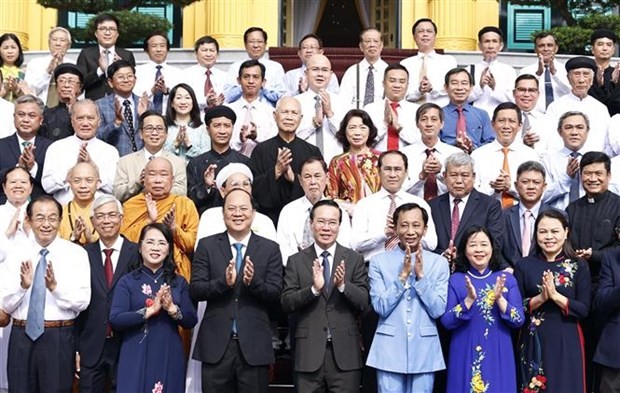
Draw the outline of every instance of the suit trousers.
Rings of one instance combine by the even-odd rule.
[[[399,373],[394,373],[381,370],[377,370],[378,392],[381,393],[430,393],[433,391],[434,377],[434,373],[403,374]]]
[[[244,359],[238,339],[231,338],[222,359],[216,364],[202,363],[202,392],[250,393],[267,393],[269,388],[269,383],[268,366],[251,366]]]
[[[81,393],[104,393],[106,386],[110,387],[109,392],[114,393],[116,390],[118,360],[120,351],[120,337],[111,337],[106,339],[101,356],[95,365],[91,367],[81,366],[80,375],[80,380],[79,384]]]
[[[25,328],[13,325],[9,342],[7,373],[11,392],[38,393],[50,392],[61,393],[71,393],[75,366],[75,350],[74,327],[45,328],[44,333],[34,343],[25,333]]]
[[[620,393],[620,369],[612,368],[601,366],[600,391],[600,393]]]
[[[331,342],[328,342],[326,348],[323,365],[316,372],[296,372],[297,378],[296,384],[298,392],[318,392],[341,393],[356,393],[360,391],[361,370],[344,371],[339,369],[335,361]]]

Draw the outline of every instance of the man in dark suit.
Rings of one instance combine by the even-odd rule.
[[[480,193],[474,189],[475,176],[473,159],[465,153],[455,153],[447,158],[445,164],[444,177],[448,191],[429,202],[436,227],[438,242],[435,252],[443,255],[451,262],[455,255],[455,249],[462,235],[470,225],[479,225],[487,228],[493,237],[496,244],[502,244],[502,238],[504,229],[501,212],[501,205],[497,199]]]
[[[16,98],[13,118],[16,132],[8,137],[0,139],[0,178],[4,178],[4,173],[9,169],[19,165],[25,168],[30,174],[34,180],[32,195],[33,199],[45,194],[41,184],[45,154],[52,141],[37,135],[43,120],[44,103],[36,97],[29,94]],[[5,204],[6,196],[3,190],[0,190],[0,204]]]
[[[518,260],[529,255],[533,252],[535,243],[534,224],[539,213],[551,207],[541,201],[546,187],[546,172],[542,164],[534,161],[526,161],[518,167],[515,187],[519,196],[519,203],[502,211],[505,232],[503,237],[502,254],[505,260],[513,267]]]
[[[118,20],[114,15],[108,14],[100,14],[94,19],[95,34],[98,44],[97,46],[92,46],[82,49],[77,60],[77,64],[82,70],[84,74],[84,83],[85,97],[94,100],[100,99],[106,95],[111,93],[111,88],[107,82],[107,68],[114,62],[121,59],[125,60],[135,67],[135,60],[132,52],[115,46],[117,40],[119,36],[119,31],[120,25]]]
[[[200,240],[196,248],[190,285],[190,292],[194,301],[208,301],[208,306],[201,324],[192,358],[202,362],[202,391],[223,392],[266,393],[268,389],[268,367],[274,360],[268,310],[279,298],[282,285],[282,259],[277,243],[252,233],[251,228],[255,212],[253,198],[246,190],[236,189],[225,195],[223,212],[226,231]]]
[[[110,195],[102,195],[93,202],[91,220],[93,227],[99,235],[99,241],[85,246],[90,262],[91,284],[91,298],[88,308],[79,315],[77,322],[77,346],[80,376],[80,392],[104,392],[105,387],[109,385],[114,392],[116,385],[116,372],[120,347],[120,339],[110,327],[108,320],[113,293],[116,284],[121,277],[130,270],[131,266],[139,260],[138,245],[125,239],[120,236],[120,227],[123,216],[121,203]]]
[[[342,212],[337,203],[331,200],[321,200],[314,205],[310,213],[311,227],[315,243],[311,246],[291,256],[287,262],[284,287],[282,294],[281,303],[285,312],[296,313],[297,325],[295,333],[295,370],[297,374],[297,389],[301,392],[337,391],[342,392],[359,392],[361,370],[363,366],[357,318],[369,305],[367,273],[362,255],[350,249],[341,246],[336,242],[342,217]]]

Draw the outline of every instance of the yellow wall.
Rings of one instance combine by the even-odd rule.
[[[47,36],[50,29],[56,26],[57,16],[57,11],[54,9],[47,9],[37,4],[35,0],[0,0],[0,34],[11,32],[16,34],[20,40],[24,50],[48,50]]]

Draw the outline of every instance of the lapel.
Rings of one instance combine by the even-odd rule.
[[[45,154],[46,150],[42,146],[45,145],[44,137],[38,136],[39,135],[36,136],[34,145],[36,149],[34,150],[35,160],[39,164],[44,162]]]
[[[439,211],[441,227],[444,232],[445,239],[450,239],[451,223],[451,214],[449,200],[449,193],[444,193],[443,195],[439,196],[440,200],[438,201],[440,205]],[[438,237],[441,238],[441,237],[438,233]]]
[[[104,262],[102,256],[102,251],[98,240],[92,250],[93,254],[91,256],[92,260],[91,267],[92,271],[91,273],[100,287],[102,293],[108,293],[109,291],[105,279]]]
[[[132,256],[130,250],[131,249],[129,241],[123,237],[123,241],[119,255],[116,268],[113,275],[112,288],[113,289],[119,280],[125,273],[120,272],[127,272],[129,263],[131,263]]]
[[[15,159],[15,162],[18,162],[21,154],[21,151],[18,140],[17,136],[15,133],[10,137],[9,141],[9,145],[10,149],[9,149],[13,155]]]
[[[461,224],[469,222],[472,215],[477,209],[479,203],[480,195],[474,188],[470,194],[464,209],[463,213],[459,222],[459,226],[456,234],[455,239],[459,237],[463,232],[467,226]]]
[[[512,207],[509,212],[509,216],[512,229],[512,234],[515,240],[515,244],[516,244],[520,254],[522,255],[523,253],[521,242],[519,208],[519,204]]]

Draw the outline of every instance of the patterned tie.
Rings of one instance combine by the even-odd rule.
[[[104,266],[104,270],[105,278],[108,288],[111,288],[113,279],[113,267],[112,263],[111,256],[114,250],[115,249],[104,249],[105,257]]]
[[[47,263],[46,256],[49,252],[46,248],[42,248],[39,253],[41,256],[34,273],[29,302],[25,332],[27,336],[31,338],[32,341],[36,341],[44,332],[44,319],[46,291],[45,278]]]
[[[300,246],[300,250],[309,247],[313,242],[313,236],[311,228],[311,224],[310,215],[311,208],[310,206],[307,210],[306,215],[306,219],[304,224],[304,228],[302,238],[302,242]]]
[[[532,216],[531,210],[526,210],[523,215],[523,226],[521,243],[522,249],[522,256],[526,258],[529,254],[529,252],[531,245],[531,226],[530,219]]]
[[[164,96],[163,92],[159,91],[154,94],[153,98],[154,110],[155,111],[161,114],[162,113],[163,105],[163,96]],[[157,70],[155,76],[155,82],[157,82],[162,76],[162,71],[161,73],[162,66],[157,64],[156,68]]]
[[[512,207],[514,204],[514,197],[507,192],[508,191],[503,191],[501,195],[501,202],[503,208]],[[505,173],[508,174],[510,173],[508,158],[509,147],[502,147],[503,156],[503,164],[502,168]]]
[[[208,69],[205,71],[206,77],[204,85],[204,96],[207,97],[209,93],[212,89],[213,88],[210,76],[211,76],[211,72],[212,73],[210,69]]]
[[[523,117],[522,134],[525,135],[531,129],[531,125],[529,117],[530,116],[528,112],[522,111]]]
[[[329,295],[331,287],[331,272],[330,263],[328,258],[331,254],[327,251],[322,251],[321,255],[323,259],[322,264],[323,267],[324,287],[326,295]]]
[[[548,66],[545,66],[544,76],[545,86],[545,97],[546,107],[548,107],[554,100],[553,85],[552,87],[551,76],[550,71]]]
[[[388,251],[393,249],[397,246],[398,242],[398,237],[396,233],[394,233],[394,234],[388,237],[385,242],[385,250]],[[387,217],[391,219],[396,209],[396,200],[395,202],[396,195],[392,194],[389,194],[390,202],[388,213]]]
[[[459,198],[455,198],[453,202],[454,206],[453,207],[451,218],[451,233],[450,240],[454,241],[457,233],[460,222],[460,216],[459,203],[463,201]]]
[[[579,170],[578,170],[573,178],[572,177],[569,193],[569,202],[572,202],[580,198],[580,174]],[[570,157],[577,159],[580,157],[580,153],[575,151],[574,151],[570,153]]]
[[[32,142],[28,141],[23,141],[22,143],[21,141],[22,148],[22,152],[30,146],[32,145]]]
[[[316,141],[316,146],[321,152],[324,156],[324,149],[323,128],[322,124],[323,116],[322,105],[320,96],[316,94],[315,98],[315,106],[314,104],[315,111],[315,115],[318,121],[322,123],[315,129]]]
[[[242,274],[240,270],[242,265],[243,260],[243,256],[242,252],[243,244],[241,243],[234,243],[233,245],[235,248],[236,252],[235,267],[236,265],[237,277],[238,277]],[[232,333],[237,334],[238,333],[236,321],[236,317],[233,320]]]
[[[463,111],[463,107],[458,105],[456,109],[458,113],[456,128],[456,137],[459,138],[463,138],[466,136],[467,132],[467,128],[466,119]]]
[[[438,187],[436,179],[436,173],[428,173],[424,185],[424,200],[428,201],[434,198],[438,195]],[[436,150],[435,148],[431,149],[427,149],[425,150],[427,158],[431,156]]]
[[[421,82],[423,78],[427,76],[427,66],[426,61],[427,55],[423,54],[420,54],[421,59],[421,63],[419,73],[419,81]],[[426,102],[426,93],[423,93],[417,103],[421,104]]]
[[[373,72],[374,68],[373,65],[370,65],[368,71],[365,90],[364,101],[364,106],[374,101],[374,77]]]
[[[135,139],[134,119],[130,101],[125,99],[123,103],[124,109],[123,115],[127,123],[128,130],[129,132],[130,142],[132,146],[132,151],[137,151],[137,147]]]
[[[108,67],[110,63],[109,60],[109,56],[110,52],[108,49],[104,49],[102,52],[102,54],[105,59],[105,66],[106,70],[103,71],[107,72],[107,66]]]
[[[388,127],[387,134],[388,139],[387,142],[387,150],[399,150],[399,135],[398,130],[393,127],[391,122]],[[398,102],[388,102],[391,108],[394,113],[397,113],[397,109],[401,106]]]

